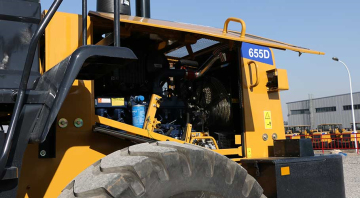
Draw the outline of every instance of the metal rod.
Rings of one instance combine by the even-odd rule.
[[[340,60],[338,61],[343,64],[347,70],[349,78],[350,90],[351,103],[352,111],[353,128],[353,132],[355,133],[355,145],[356,153],[358,153],[358,152],[357,135],[355,119],[354,106],[353,98],[352,83],[350,72],[346,64]]]
[[[200,78],[201,77],[213,66],[216,61],[220,59],[220,57],[218,56],[212,56],[203,64],[205,65],[201,66],[201,70],[200,68],[196,73],[196,78]]]
[[[120,8],[119,1],[121,0],[114,0],[114,46],[119,47],[120,47]]]
[[[243,93],[243,88],[242,81],[243,83],[242,71],[240,66],[242,65],[241,46],[240,46],[238,47],[237,48],[237,64],[238,66],[236,67],[238,75],[238,83],[239,101],[239,106],[240,110],[239,115],[239,121],[241,122],[240,127],[241,143],[242,157],[244,158],[246,157],[245,138],[246,129],[245,128],[245,114],[244,110]]]
[[[82,22],[83,38],[83,44],[84,46],[87,45],[87,0],[83,0],[82,3]]]
[[[35,54],[39,39],[43,34],[47,26],[57,10],[63,0],[54,0],[54,1],[44,18],[40,23],[37,30],[33,36],[29,45],[29,48],[24,67],[16,100],[9,126],[4,146],[1,153],[0,160],[0,175],[4,171],[7,161],[16,127],[18,123],[18,120],[24,104],[27,86]]]

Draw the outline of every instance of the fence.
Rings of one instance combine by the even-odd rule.
[[[324,150],[332,150],[337,149],[341,150],[354,149],[359,148],[360,144],[359,142],[360,140],[360,134],[358,133],[353,133],[333,134],[329,134],[321,133],[323,134],[303,135],[297,135],[293,134],[289,135],[286,135],[286,139],[311,139],[314,151],[315,150],[322,150],[324,153]]]

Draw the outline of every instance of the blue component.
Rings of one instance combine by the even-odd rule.
[[[169,128],[173,128],[170,134],[169,135],[170,137],[175,138],[181,138],[183,133],[182,126],[180,125],[176,125],[168,123],[166,124],[161,124],[161,128],[165,133],[171,129]]]
[[[133,126],[140,128],[143,128],[144,123],[145,119],[145,105],[133,105],[132,108],[132,116]]]
[[[271,65],[273,65],[273,59],[272,54],[270,48],[256,45],[248,43],[243,42],[242,45],[241,51],[242,53],[242,57],[245,58],[256,61],[264,63]]]
[[[108,113],[107,109],[103,108],[97,108],[96,111],[96,115],[97,115],[111,119],[112,119]],[[108,126],[99,124],[101,125],[98,125],[104,128],[111,128]]]
[[[175,129],[171,132],[170,137],[177,138],[179,138],[179,140],[182,136],[183,132],[181,129]]]
[[[107,109],[103,108],[99,108],[97,109],[96,110],[96,115],[103,116],[101,117],[111,118],[108,114]]]
[[[135,102],[137,103],[141,103],[145,100],[144,96],[140,96],[142,95],[139,96],[135,96]]]
[[[112,119],[117,121],[120,122],[124,123],[125,122],[124,120],[125,114],[124,109],[115,109],[114,111],[114,115]]]

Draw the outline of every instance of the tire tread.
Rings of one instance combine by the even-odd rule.
[[[201,147],[189,144],[182,144],[166,141],[168,142],[145,143],[132,146],[115,152],[98,161],[86,169],[67,185],[60,195],[61,198],[72,197],[153,197],[146,192],[151,189],[166,184],[174,180],[181,179],[185,180],[199,177],[199,175],[205,176],[205,181],[215,181],[222,180],[228,191],[219,187],[219,189],[224,191],[221,196],[225,197],[264,198],[263,190],[253,177],[247,174],[246,170],[236,163],[223,156],[212,151]],[[179,172],[174,173],[173,169],[177,166],[176,170],[180,169]],[[235,190],[235,186],[241,188]],[[219,178],[222,173],[224,176]]]

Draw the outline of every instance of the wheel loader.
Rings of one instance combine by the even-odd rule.
[[[243,20],[231,17],[224,20],[224,28],[215,28],[155,19],[150,18],[150,0],[136,0],[136,16],[131,14],[131,3],[127,0],[98,0],[96,11],[87,11],[87,0],[82,0],[82,15],[56,12],[63,0],[54,0],[50,8],[43,12],[39,0],[0,0],[0,119],[1,125],[0,198],[17,197],[146,197],[151,198],[214,197],[345,197],[342,161],[341,156],[315,156],[308,140],[285,140],[279,91],[289,89],[286,70],[276,68],[273,50],[290,50],[302,54],[325,55],[321,52],[249,34]],[[234,31],[228,29],[229,23],[239,23],[242,30]]]

